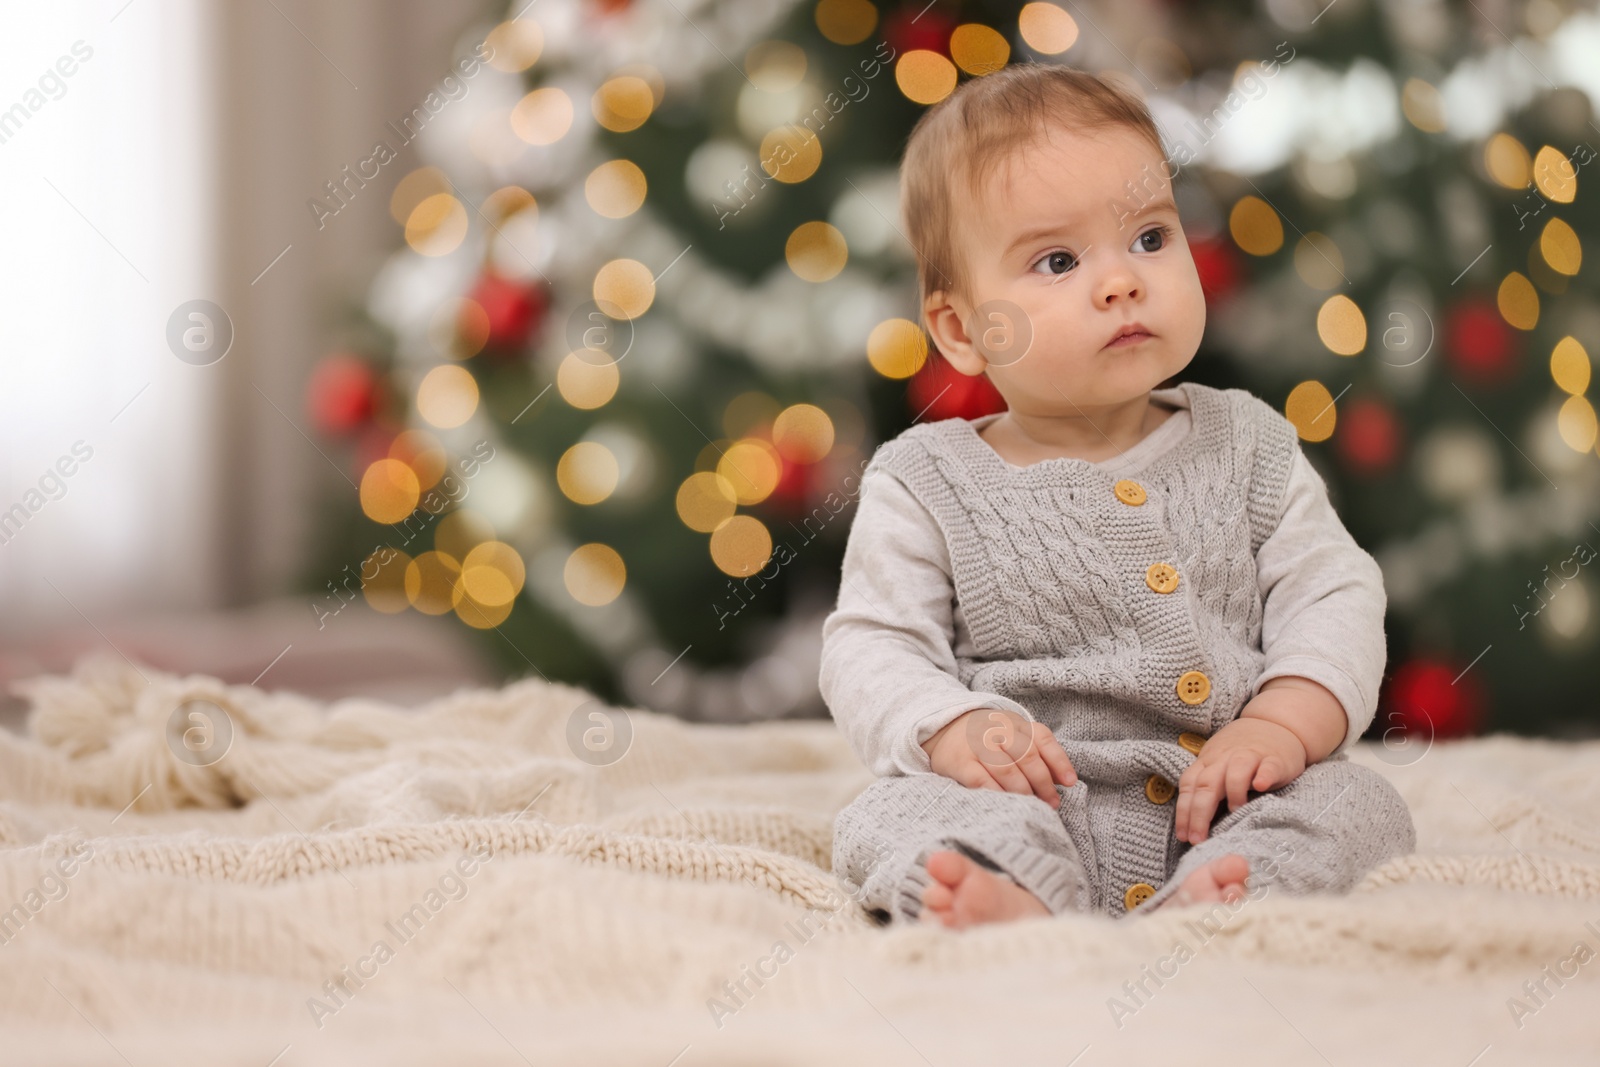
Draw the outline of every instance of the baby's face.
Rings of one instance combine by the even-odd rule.
[[[1155,148],[1133,131],[1117,127],[1080,134],[1055,128],[990,177],[982,197],[959,223],[958,237],[969,273],[971,300],[936,293],[929,303],[929,323],[942,353],[964,374],[986,371],[1013,411],[1042,415],[1070,415],[1144,395],[1187,365],[1198,349],[1205,325],[1205,300],[1174,203],[1165,164]],[[1150,335],[1134,342],[1110,343],[1119,330],[1136,323]],[[949,304],[941,326],[935,304]]]

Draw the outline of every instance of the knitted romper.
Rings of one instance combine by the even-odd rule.
[[[1265,662],[1255,555],[1280,515],[1297,434],[1283,416],[1249,392],[1190,385],[1192,436],[1128,480],[1076,460],[1051,460],[1019,470],[1007,466],[963,419],[914,426],[879,450],[866,471],[898,478],[935,518],[948,543],[954,587],[978,655],[957,659],[958,677],[968,688],[1014,699],[1055,733],[1080,779],[1070,788],[1055,786],[1061,804],[1054,812],[1035,795],[972,789],[936,773],[879,777],[837,816],[833,846],[834,873],[880,922],[916,919],[931,851],[954,848],[1028,889],[1050,908],[1120,915],[1161,903],[1200,865],[1226,853],[1239,853],[1251,863],[1250,890],[1266,885],[1291,895],[1348,891],[1375,865],[1414,849],[1415,831],[1405,802],[1383,777],[1336,753],[1279,790],[1256,794],[1234,812],[1223,798],[1207,839],[1196,846],[1176,840],[1176,783],[1205,738],[1239,715]]]

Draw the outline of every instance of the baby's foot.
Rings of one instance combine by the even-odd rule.
[[[1226,854],[1205,864],[1187,876],[1179,888],[1168,899],[1157,906],[1157,910],[1169,904],[1180,906],[1193,903],[1218,901],[1233,902],[1245,894],[1245,882],[1249,872],[1249,862],[1239,854]]]
[[[983,923],[1008,921],[1052,914],[1050,910],[1032,893],[1008,879],[985,868],[959,852],[944,850],[931,853],[926,865],[932,880],[922,893],[921,922],[942,924],[947,927],[960,928]]]

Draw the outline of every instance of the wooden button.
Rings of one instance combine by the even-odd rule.
[[[1145,794],[1152,803],[1159,805],[1167,803],[1173,797],[1175,790],[1172,783],[1158,775],[1150,775],[1145,784]]]
[[[1187,671],[1179,678],[1176,685],[1177,693],[1180,700],[1187,704],[1194,705],[1201,703],[1206,700],[1210,692],[1211,687],[1209,679],[1202,671]]]
[[[1201,735],[1191,732],[1185,732],[1179,735],[1177,743],[1186,750],[1194,754],[1199,754],[1207,739]]]
[[[1130,479],[1123,479],[1114,484],[1114,492],[1118,499],[1126,504],[1134,506],[1142,505],[1146,499],[1145,489],[1138,483]]]
[[[1131,911],[1155,894],[1155,888],[1148,884],[1140,882],[1129,886],[1124,895],[1125,910]]]
[[[1173,592],[1178,586],[1179,580],[1177,569],[1169,564],[1159,562],[1151,565],[1147,568],[1145,580],[1150,589],[1158,593],[1165,594]]]

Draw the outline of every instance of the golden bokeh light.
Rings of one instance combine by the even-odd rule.
[[[601,407],[612,399],[619,386],[620,374],[617,364],[607,353],[596,349],[586,349],[566,355],[558,366],[556,380],[558,392],[569,405],[580,410],[591,410]]]
[[[781,460],[776,448],[760,438],[742,438],[726,449],[717,465],[717,473],[724,477],[733,488],[738,504],[753,505],[765,500],[777,486],[781,475]]]
[[[790,42],[778,40],[760,41],[746,52],[745,71],[749,81],[759,89],[774,93],[788,92],[800,83],[807,69],[807,56],[802,48]]]
[[[477,545],[495,539],[495,531],[491,522],[481,513],[471,509],[459,508],[442,517],[435,527],[433,547],[454,559],[463,560]]]
[[[1080,32],[1073,17],[1054,3],[1032,2],[1024,5],[1018,16],[1018,29],[1024,41],[1031,49],[1042,54],[1053,55],[1067,51],[1075,44]]]
[[[778,127],[768,132],[762,141],[759,154],[760,165],[768,176],[785,183],[797,183],[810,177],[819,168],[822,158],[820,137],[804,126],[792,124]]]
[[[492,218],[500,220],[526,211],[535,213],[526,220],[531,223],[537,219],[537,202],[532,194],[520,186],[512,185],[499,188],[489,195],[482,204],[482,210]]]
[[[1539,192],[1548,200],[1558,203],[1570,203],[1574,200],[1577,189],[1576,171],[1570,160],[1553,146],[1545,145],[1538,151],[1533,164],[1533,179]]]
[[[814,463],[825,457],[833,448],[835,433],[832,420],[819,406],[801,403],[785,408],[773,423],[772,438],[775,446],[784,459],[796,463]]]
[[[1367,340],[1367,325],[1364,314],[1355,302],[1343,294],[1335,294],[1327,299],[1319,309],[1316,322],[1319,338],[1330,351],[1343,356],[1353,356],[1364,350]]]
[[[724,433],[731,438],[765,435],[784,406],[770,395],[759,390],[751,390],[737,395],[725,407],[721,422]]]
[[[375,461],[367,467],[362,476],[359,494],[362,511],[372,521],[383,524],[397,523],[409,516],[416,508],[420,499],[421,487],[417,475],[407,464],[396,459],[386,457]]]
[[[571,97],[559,87],[543,87],[534,90],[522,97],[512,110],[510,121],[514,133],[526,143],[537,146],[549,145],[560,139],[570,130],[575,115]]]
[[[531,19],[517,18],[500,23],[487,35],[485,42],[492,51],[486,63],[494,69],[509,73],[518,73],[531,67],[539,57],[544,47],[544,36],[540,25]]]
[[[497,608],[511,603],[523,589],[526,574],[525,565],[519,554],[508,544],[498,541],[488,541],[474,547],[463,560],[459,585],[461,594],[486,607]]]
[[[363,595],[373,609],[386,614],[399,614],[410,605],[405,586],[405,574],[412,557],[402,551],[385,546],[376,550],[363,561],[360,571]]]
[[[397,435],[388,448],[388,456],[405,464],[413,473],[422,492],[432,488],[444,474],[447,464],[447,458],[441,442],[432,434],[423,429],[408,429]]]
[[[564,584],[569,594],[580,603],[590,606],[604,606],[621,594],[626,582],[626,568],[621,556],[610,546],[595,542],[580,546],[571,553],[563,569]]]
[[[1229,229],[1234,242],[1246,253],[1258,256],[1266,256],[1274,253],[1282,247],[1284,237],[1282,223],[1277,213],[1264,199],[1248,194],[1235,203],[1229,215]]]
[[[608,80],[599,87],[592,100],[592,110],[597,121],[605,128],[613,132],[628,132],[638,128],[649,118],[655,108],[655,98],[650,84],[641,77],[633,75],[621,75]]]
[[[637,260],[623,258],[613,260],[603,265],[596,274],[592,289],[593,298],[604,314],[612,319],[630,320],[645,314],[655,298],[655,283],[649,268]]]
[[[415,208],[424,200],[431,196],[450,191],[450,184],[442,170],[433,166],[423,166],[408,173],[398,182],[390,198],[390,212],[396,223],[404,226]]]
[[[418,388],[416,407],[423,419],[433,426],[442,429],[453,429],[467,422],[475,412],[479,401],[479,389],[471,373],[459,365],[447,364],[434,367],[423,379]]]
[[[833,44],[852,45],[866,39],[876,27],[878,19],[877,7],[868,0],[819,0],[814,11],[815,22],[822,35]]]
[[[733,487],[723,475],[713,471],[700,471],[691,475],[682,482],[676,494],[675,507],[680,520],[689,528],[698,532],[710,533],[721,523],[734,515],[737,504],[737,495]]]
[[[968,23],[957,27],[952,34],[950,42],[951,57],[959,68],[969,74],[982,75],[1003,68],[1009,60],[1010,47],[1004,36],[990,26],[978,23]]]
[[[824,282],[836,276],[844,267],[848,258],[848,248],[843,234],[831,224],[820,220],[799,224],[792,232],[785,244],[785,257],[789,267],[801,279],[815,283]]]
[[[1497,291],[1497,306],[1504,320],[1515,328],[1527,331],[1534,329],[1538,321],[1540,310],[1539,297],[1531,281],[1523,274],[1513,271],[1503,279]]]
[[[1520,141],[1508,134],[1502,132],[1494,135],[1487,142],[1484,149],[1484,165],[1489,177],[1502,187],[1519,190],[1525,188],[1531,180],[1531,160],[1527,150]]]
[[[922,368],[927,359],[929,347],[927,336],[920,326],[904,318],[891,318],[879,323],[869,334],[867,348],[869,363],[882,376],[892,379],[909,378]]]
[[[930,105],[943,99],[954,90],[958,76],[956,66],[940,53],[928,50],[919,49],[909,51],[900,56],[895,65],[895,77],[897,85],[906,97],[915,103]]]
[[[1300,438],[1307,441],[1316,442],[1325,440],[1334,433],[1337,417],[1337,412],[1333,397],[1327,388],[1319,381],[1307,380],[1295,386],[1286,400],[1284,413],[1287,420],[1293,424]]]
[[[425,615],[442,615],[453,610],[453,591],[461,570],[459,562],[453,557],[437,551],[429,551],[421,554],[408,563],[405,574],[405,591],[410,604]]]
[[[431,256],[445,255],[455,250],[466,236],[468,225],[466,210],[459,200],[447,193],[438,193],[425,198],[412,210],[405,223],[405,240],[412,249],[421,254]]]
[[[596,213],[609,218],[623,218],[637,211],[644,201],[647,193],[647,182],[643,170],[630,160],[618,159],[601,164],[590,173],[585,182],[585,197],[590,206]]]
[[[462,583],[458,582],[453,592],[452,598],[453,608],[458,618],[468,625],[481,630],[493,629],[508,618],[514,606],[514,597],[498,605],[486,605],[479,602],[466,592]]]
[[[711,534],[709,546],[711,556],[716,566],[725,573],[734,577],[744,577],[755,573],[763,568],[771,558],[773,545],[770,533],[760,520],[748,515],[737,515],[720,524]]]
[[[1402,90],[1401,103],[1403,114],[1417,128],[1426,132],[1437,133],[1446,130],[1442,95],[1436,87],[1420,78],[1412,77],[1407,80]]]
[[[1344,258],[1337,244],[1327,235],[1315,231],[1305,234],[1296,245],[1294,253],[1295,271],[1309,287],[1325,290],[1337,288],[1344,280]]]
[[[1541,234],[1539,245],[1541,254],[1552,269],[1564,275],[1575,276],[1581,267],[1582,255],[1581,243],[1574,229],[1564,220],[1552,217],[1546,224]]]
[[[615,455],[601,443],[590,441],[581,441],[566,449],[557,464],[556,475],[559,488],[573,502],[584,505],[592,505],[603,501],[611,495],[618,483],[620,469]]]
[[[1597,419],[1595,410],[1588,399],[1580,395],[1572,395],[1566,399],[1559,411],[1557,421],[1559,434],[1566,445],[1579,452],[1587,452],[1595,446],[1597,437]]]
[[[1555,346],[1550,357],[1550,373],[1555,384],[1564,391],[1575,395],[1584,394],[1590,382],[1592,371],[1591,361],[1583,345],[1574,336],[1564,336]]]

